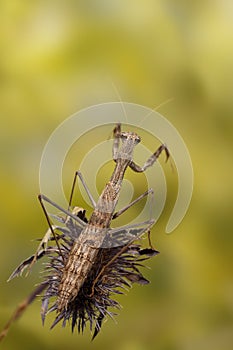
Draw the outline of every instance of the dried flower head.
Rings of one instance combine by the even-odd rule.
[[[51,327],[52,328],[61,320],[64,327],[67,321],[71,321],[72,332],[77,325],[78,332],[83,332],[88,322],[91,330],[94,328],[94,333],[93,338],[98,334],[103,320],[107,315],[111,316],[116,315],[108,308],[120,308],[119,303],[113,299],[113,294],[122,294],[125,289],[131,286],[131,283],[147,284],[149,281],[143,277],[139,269],[142,265],[142,261],[158,253],[155,249],[141,249],[139,244],[130,244],[118,247],[110,248],[100,248],[95,262],[78,293],[73,300],[69,302],[67,308],[59,312],[56,301],[59,293],[59,287],[61,280],[63,270],[69,254],[69,252],[74,243],[73,239],[63,235],[61,252],[57,249],[53,250],[49,256],[49,260],[45,268],[46,274],[45,280],[46,288],[42,300],[42,320],[44,321],[45,317],[48,312],[57,311],[57,315]],[[56,298],[49,309],[49,300],[54,297]]]
[[[78,293],[68,304],[63,310],[58,310],[57,300],[59,293],[59,287],[64,269],[71,249],[75,240],[75,223],[71,220],[64,219],[60,217],[55,217],[65,223],[65,227],[56,227],[56,231],[61,233],[56,235],[59,242],[59,247],[55,246],[53,237],[46,238],[46,248],[44,239],[40,246],[42,249],[32,256],[21,263],[11,275],[10,279],[22,274],[25,268],[31,266],[32,262],[46,256],[48,257],[43,273],[43,281],[29,297],[22,303],[6,326],[4,330],[0,335],[0,339],[5,336],[12,322],[21,315],[23,311],[39,294],[42,300],[41,316],[43,324],[47,314],[51,312],[56,312],[55,319],[51,327],[51,329],[61,322],[64,328],[68,321],[71,325],[72,332],[77,328],[78,332],[83,332],[88,323],[90,328],[93,333],[92,340],[99,333],[103,321],[107,316],[114,317],[116,314],[114,310],[120,308],[118,301],[114,300],[114,295],[123,294],[133,283],[146,284],[150,282],[140,273],[139,268],[143,266],[142,262],[159,253],[154,248],[142,248],[139,241],[137,244],[131,241],[124,245],[111,248],[99,248],[96,260]],[[84,210],[79,209],[76,213],[78,217],[87,222]]]

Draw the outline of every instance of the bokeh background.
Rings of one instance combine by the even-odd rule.
[[[171,236],[164,233],[177,189],[177,175],[167,167],[168,185],[168,201],[165,212],[153,231],[153,239],[161,255],[148,263],[151,269],[144,272],[151,281],[150,285],[143,287],[134,285],[127,295],[119,298],[123,308],[117,318],[117,325],[110,319],[103,326],[103,330],[94,343],[90,343],[90,335],[87,331],[84,336],[71,335],[70,328],[49,330],[50,318],[43,329],[40,320],[40,304],[37,300],[12,328],[8,336],[1,345],[3,349],[78,349],[147,350],[151,349],[166,350],[229,350],[233,346],[232,209],[233,192],[232,188],[233,86],[233,7],[231,0],[199,1],[168,0],[118,1],[91,0],[69,1],[36,0],[32,1],[2,0],[0,6],[0,145],[1,162],[0,183],[1,193],[0,298],[0,328],[4,325],[16,306],[33,288],[38,281],[41,265],[36,267],[28,278],[21,278],[5,283],[10,273],[21,260],[31,254],[37,243],[30,240],[40,237],[46,229],[46,223],[37,200],[39,189],[39,164],[43,148],[52,131],[71,114],[83,108],[100,103],[119,100],[118,92],[123,101],[133,102],[153,108],[170,99],[171,101],[160,106],[159,110],[177,129],[183,137],[190,152],[194,168],[195,180],[193,197],[187,216]],[[81,156],[90,147],[87,139],[76,149],[80,151],[71,165],[70,180]],[[103,172],[103,184],[109,176],[109,172]],[[95,143],[94,133],[90,135],[91,142]],[[107,138],[111,129],[102,134]],[[127,213],[124,219],[127,223]]]

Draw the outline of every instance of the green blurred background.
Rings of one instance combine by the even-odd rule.
[[[46,229],[46,223],[36,197],[39,191],[38,171],[42,150],[52,131],[71,114],[83,108],[99,103],[120,100],[111,82],[116,86],[122,100],[140,104],[153,108],[172,97],[171,102],[161,106],[159,110],[177,129],[183,137],[190,152],[194,168],[195,180],[193,197],[188,213],[176,231],[170,235],[163,234],[172,206],[168,205],[154,232],[153,239],[162,254],[147,264],[152,268],[144,273],[151,281],[150,285],[143,287],[135,285],[126,296],[119,298],[123,308],[117,318],[117,324],[108,320],[94,343],[90,343],[90,335],[88,331],[84,336],[72,335],[69,328],[63,329],[59,326],[49,332],[49,319],[43,329],[40,320],[40,301],[36,301],[13,327],[2,345],[3,349],[85,349],[140,350],[156,349],[167,350],[227,350],[233,347],[232,211],[233,190],[232,185],[233,77],[233,5],[230,0],[202,1],[166,0],[84,1],[36,1],[2,0],[0,4],[0,92],[1,212],[0,281],[0,327],[4,325],[16,306],[33,288],[38,281],[40,266],[36,267],[28,278],[19,278],[7,284],[6,280],[17,264],[34,250],[37,243],[30,241],[40,236]],[[168,174],[171,202],[174,202],[176,190],[176,174]],[[85,154],[86,144],[82,144],[79,151]],[[109,136],[110,128],[103,136]]]

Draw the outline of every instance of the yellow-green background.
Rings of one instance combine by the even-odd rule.
[[[187,215],[173,234],[165,236],[164,231],[170,212],[169,202],[168,208],[155,229],[153,239],[161,253],[159,257],[148,263],[152,270],[145,271],[152,283],[144,287],[135,285],[128,295],[119,298],[123,308],[117,318],[117,325],[109,319],[94,343],[90,343],[90,335],[88,331],[84,336],[71,335],[70,328],[49,330],[49,321],[43,329],[40,320],[40,302],[35,302],[12,328],[8,336],[1,345],[3,349],[57,349],[168,350],[227,350],[233,347],[233,299],[232,254],[233,232],[232,208],[233,194],[232,183],[233,65],[233,5],[230,0],[202,1],[167,0],[75,1],[37,1],[1,0],[0,7],[0,142],[1,165],[0,180],[1,192],[0,299],[0,323],[2,327],[16,306],[33,288],[38,279],[40,267],[36,267],[30,277],[17,279],[7,284],[6,280],[15,266],[35,249],[36,244],[29,240],[39,237],[46,229],[46,223],[37,201],[39,162],[44,145],[54,128],[71,114],[85,107],[99,103],[119,100],[113,82],[124,101],[137,103],[153,108],[172,97],[173,101],[163,105],[159,110],[181,133],[191,154],[195,176],[193,198]],[[172,194],[175,190],[176,174],[168,175]]]

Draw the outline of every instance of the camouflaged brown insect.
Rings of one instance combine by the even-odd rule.
[[[0,336],[0,340],[5,336],[11,324],[34,299],[37,295],[42,293],[42,321],[48,312],[56,311],[57,315],[52,328],[62,319],[65,326],[67,320],[72,319],[72,331],[77,324],[79,332],[85,328],[86,322],[90,322],[90,327],[95,326],[93,337],[97,335],[100,329],[102,321],[106,315],[112,316],[112,312],[108,311],[108,307],[118,307],[118,303],[109,296],[114,293],[122,293],[117,289],[127,287],[129,282],[148,283],[138,270],[143,260],[159,253],[152,248],[143,249],[135,243],[154,223],[153,219],[140,223],[113,229],[110,228],[111,221],[123,213],[130,207],[153,191],[148,190],[124,208],[117,212],[115,210],[119,197],[125,172],[128,167],[137,172],[143,172],[155,162],[164,149],[168,159],[169,155],[166,145],[161,145],[157,150],[141,167],[133,162],[133,152],[135,147],[140,141],[140,137],[135,132],[121,132],[121,125],[117,124],[114,129],[113,158],[116,164],[112,175],[96,203],[92,197],[80,173],[77,171],[72,190],[72,194],[77,175],[85,187],[94,209],[88,221],[83,210],[70,211],[64,209],[43,195],[38,196],[49,224],[49,229],[41,242],[36,254],[24,261],[12,274],[10,279],[21,274],[26,267],[31,267],[34,262],[45,255],[50,258],[45,270],[47,274],[43,282],[23,303],[24,307],[18,308]],[[52,225],[43,203],[45,200],[65,214],[65,218],[58,216],[54,217],[65,225],[62,226]],[[48,241],[55,240],[57,246],[48,246]],[[57,298],[49,309],[49,301],[53,297]]]

